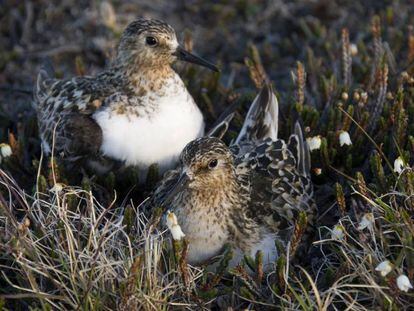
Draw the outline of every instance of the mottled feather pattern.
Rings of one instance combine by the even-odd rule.
[[[277,99],[270,85],[265,85],[252,103],[247,114],[245,121],[235,142],[237,144],[242,146],[244,142],[250,143],[255,142],[259,142],[267,138],[274,140],[277,139],[278,131],[278,104]]]
[[[134,21],[130,23],[127,27],[124,32],[127,36],[125,37],[142,34],[140,33],[150,30],[153,32],[159,33],[170,34],[174,34],[175,32],[173,28],[169,25],[162,21],[153,19],[138,18]]]
[[[95,163],[93,167],[102,167],[98,172],[102,173],[109,170],[112,162],[120,161],[127,165],[139,166],[141,180],[145,180],[148,167],[153,164],[157,164],[161,173],[174,166],[181,151],[188,142],[204,134],[204,125],[203,116],[180,78],[170,66],[177,59],[176,52],[179,47],[174,29],[163,21],[140,18],[128,25],[121,37],[115,58],[106,70],[92,77],[77,77],[65,80],[50,79],[44,71],[39,74],[36,92],[36,105],[41,139],[46,153],[50,153],[53,141],[55,154],[69,161],[85,159],[88,164],[90,159],[103,159],[104,164]],[[148,38],[154,40],[156,44],[148,44]]]
[[[177,168],[173,170],[170,170],[165,173],[162,178],[158,183],[149,200],[145,201],[140,207],[142,211],[146,214],[147,218],[151,218],[152,213],[156,208],[160,208],[166,197],[177,182],[180,176],[180,172]]]
[[[279,139],[274,141],[268,139],[259,145],[252,148],[250,152],[243,155],[236,159],[236,169],[238,177],[241,183],[244,183],[250,195],[249,212],[250,216],[276,230],[280,228],[292,228],[298,213],[303,210],[308,210],[313,213],[310,207],[313,204],[312,199],[312,185],[309,177],[305,174],[299,173],[297,165],[298,159],[291,151],[283,140]],[[297,141],[297,135],[292,135],[289,140],[293,141]]]
[[[112,93],[117,83],[112,74],[105,72],[98,76],[97,79],[90,77],[78,77],[68,80],[60,80],[48,79],[38,82],[37,97],[37,107],[40,132],[42,139],[50,151],[52,142],[54,137],[56,154],[64,153],[68,157],[77,152],[78,147],[72,147],[77,144],[84,146],[90,145],[92,149],[81,148],[84,154],[95,153],[98,148],[102,138],[90,140],[89,133],[99,136],[100,129],[92,119],[87,117],[101,107],[103,99]],[[80,136],[74,133],[84,133]],[[38,78],[45,78],[44,75]]]
[[[189,185],[178,193],[164,208],[174,211],[183,230],[190,242],[189,259],[191,263],[199,263],[217,254],[225,242],[229,243],[237,249],[237,254],[247,253],[254,256],[254,252],[263,245],[267,263],[271,263],[275,258],[277,251],[271,241],[277,239],[285,245],[289,242],[299,213],[305,210],[311,223],[315,211],[312,196],[312,186],[309,172],[304,170],[304,160],[300,158],[308,152],[299,126],[288,140],[288,145],[284,140],[267,137],[259,141],[242,139],[228,147],[219,139],[212,137],[199,138],[188,144],[181,154],[181,167],[168,173],[144,208],[148,210],[155,207],[163,206],[165,200],[176,186],[178,180],[185,174],[191,177]],[[209,169],[208,164],[213,159],[218,159],[218,169]]]

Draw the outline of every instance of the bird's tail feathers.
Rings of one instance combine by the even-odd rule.
[[[53,66],[50,61],[45,60],[42,66],[38,74],[37,79],[35,86],[34,92],[35,98],[35,103],[36,105],[43,101],[48,95],[49,90],[52,83],[54,81],[52,77],[54,76],[54,70]]]
[[[259,142],[268,138],[276,141],[278,134],[278,116],[279,108],[277,99],[270,84],[265,84],[264,86],[254,100],[246,116],[244,123],[235,143],[238,144],[243,141]]]
[[[220,120],[212,127],[206,135],[206,136],[220,138],[218,139],[222,139],[229,127],[229,125],[234,116],[234,112],[232,112],[225,116]]]
[[[288,143],[289,150],[293,153],[297,160],[297,165],[298,171],[302,174],[306,176],[310,176],[310,170],[311,166],[310,153],[309,149],[303,135],[302,127],[299,121],[295,121],[294,134],[290,136]]]

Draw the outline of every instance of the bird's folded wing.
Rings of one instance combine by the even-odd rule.
[[[292,227],[300,211],[306,210],[312,199],[309,192],[311,188],[311,183],[310,179],[299,172],[297,166],[297,160],[284,141],[279,139],[275,141],[269,139],[261,143],[244,156],[239,162],[236,168],[241,179],[250,192],[251,202],[249,206],[251,216],[267,224],[276,231],[286,229]]]
[[[74,112],[66,115],[65,119],[64,126],[60,132],[60,136],[59,139],[63,140],[62,143],[66,156],[81,157],[85,156],[89,157],[98,154],[102,143],[102,131],[98,124],[89,116]]]
[[[152,194],[148,200],[143,203],[140,207],[141,209],[147,217],[151,217],[153,212],[156,208],[160,208],[164,201],[166,197],[170,192],[179,179],[180,173],[178,170],[170,170],[165,173],[162,179],[155,188],[154,192]],[[168,208],[167,206],[162,208]]]
[[[69,80],[59,80],[47,78],[44,73],[41,72],[38,77],[37,85],[35,93],[36,95],[36,104],[39,109],[52,109],[57,112],[61,112],[67,110],[76,111],[85,114],[91,114],[98,109],[104,104],[107,97],[115,92],[114,87],[104,79],[97,79],[94,77],[76,77]]]
[[[102,74],[97,77],[77,77],[67,80],[59,80],[48,77],[46,71],[41,71],[38,76],[35,94],[35,104],[38,115],[40,129],[43,140],[50,145],[54,144],[55,152],[60,153],[75,160],[80,157],[97,154],[102,142],[102,132],[100,126],[90,117],[94,112],[103,106],[110,104],[108,100],[116,91],[108,75]]]

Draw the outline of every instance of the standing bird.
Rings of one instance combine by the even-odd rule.
[[[70,161],[83,160],[98,172],[104,173],[111,168],[112,160],[139,167],[141,177],[146,175],[149,166],[156,163],[160,173],[174,166],[180,153],[187,143],[204,134],[204,123],[202,114],[181,79],[170,65],[177,59],[197,64],[218,71],[216,66],[184,50],[178,43],[174,29],[163,21],[140,18],[129,24],[122,34],[115,59],[109,68],[93,77],[76,77],[69,80],[50,79],[44,71],[39,73],[35,95],[39,125],[43,148],[49,154],[54,147],[54,153]]]
[[[310,156],[299,125],[295,124],[295,134],[291,135],[287,143],[277,138],[278,126],[278,106],[276,97],[269,86],[265,86],[252,104],[240,133],[234,144],[228,147],[218,138],[210,137],[199,138],[189,143],[182,152],[180,158],[181,165],[176,170],[166,173],[165,177],[147,204],[154,207],[162,206],[174,213],[183,232],[189,243],[188,261],[192,264],[200,264],[221,253],[226,244],[230,244],[237,255],[233,258],[233,264],[238,263],[244,254],[254,256],[258,250],[263,251],[265,265],[274,262],[278,255],[275,243],[276,239],[286,245],[291,239],[295,224],[300,212],[304,211],[311,217],[313,212],[312,187],[310,176]]]

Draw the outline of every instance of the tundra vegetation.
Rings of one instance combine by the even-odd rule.
[[[9,1],[0,7],[0,213],[0,310],[128,310],[193,309],[224,308],[328,310],[401,310],[414,308],[414,216],[414,177],[412,155],[414,151],[414,8],[410,1],[288,1],[224,1],[211,3],[197,0],[189,2],[136,1]],[[145,186],[137,186],[137,174],[133,168],[99,177],[66,170],[55,157],[47,158],[41,153],[34,110],[31,105],[33,83],[42,64],[53,64],[56,77],[92,74],[104,67],[122,30],[128,22],[141,15],[164,19],[176,27],[186,47],[221,65],[222,73],[213,73],[191,65],[177,64],[176,68],[185,81],[210,126],[224,110],[234,108],[236,115],[224,139],[228,142],[237,135],[249,104],[264,81],[270,81],[277,92],[280,106],[280,137],[287,138],[296,119],[302,120],[306,137],[312,148],[312,175],[319,212],[314,240],[307,258],[295,258],[294,247],[280,247],[280,256],[271,273],[263,273],[260,253],[254,258],[247,258],[237,267],[230,270],[227,266],[232,254],[229,248],[215,267],[190,267],[185,260],[186,240],[171,242],[170,232],[159,232],[149,225],[138,205],[147,197],[157,178],[157,168],[153,167]],[[301,218],[296,225],[292,245],[299,241],[307,221]]]

